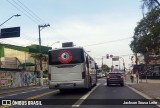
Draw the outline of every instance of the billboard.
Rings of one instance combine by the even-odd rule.
[[[62,47],[73,47],[73,42],[65,42],[67,43],[62,43]]]
[[[153,65],[160,64],[160,55],[154,55],[148,54],[146,58],[145,59],[147,64]]]
[[[14,27],[10,28],[4,28],[0,30],[0,38],[9,38],[16,37],[20,37],[20,27]]]
[[[112,61],[119,61],[119,57],[114,57],[116,56],[112,57]]]

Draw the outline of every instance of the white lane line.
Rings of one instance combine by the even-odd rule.
[[[10,96],[14,96],[18,94],[10,94],[12,95],[7,95]]]
[[[24,93],[28,93],[26,92],[20,92],[23,94]],[[28,90],[28,92],[29,92],[29,91]]]
[[[73,107],[79,107],[86,98],[100,85],[100,83],[98,83],[97,86],[96,86],[89,92],[84,95],[77,101],[71,106]]]
[[[108,85],[106,84],[108,83],[104,83],[104,86]]]

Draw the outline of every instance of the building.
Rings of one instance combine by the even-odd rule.
[[[41,46],[41,50],[42,54],[39,53],[39,45],[33,45],[25,47],[13,45],[5,44],[0,44],[0,68],[5,68],[20,69],[24,69],[28,71],[39,71],[40,60],[40,56],[42,58],[42,62],[43,70],[47,70],[48,66],[47,68],[47,62],[48,50],[52,48],[51,47]]]

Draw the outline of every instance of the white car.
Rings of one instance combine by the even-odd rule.
[[[97,78],[99,78],[103,77],[103,74],[101,73],[97,73]]]

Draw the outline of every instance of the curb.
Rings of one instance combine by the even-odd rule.
[[[160,102],[160,100],[155,97],[149,96],[144,93],[143,92],[136,89],[130,86],[128,85],[130,84],[125,83],[127,87],[131,89],[133,91],[140,95],[146,99],[151,99],[152,100],[156,99],[158,102],[159,104]],[[160,108],[160,104],[155,105],[158,106]]]

